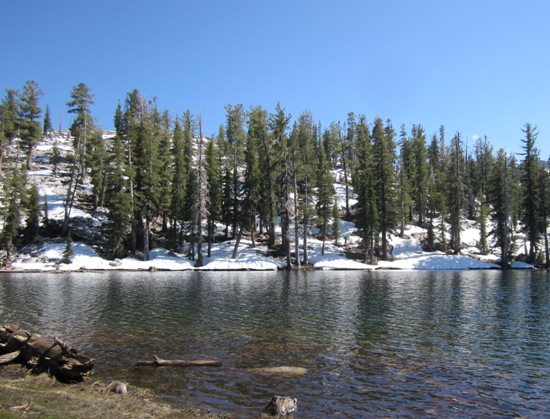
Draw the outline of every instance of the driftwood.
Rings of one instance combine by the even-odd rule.
[[[221,366],[221,361],[217,360],[206,359],[202,360],[166,360],[162,359],[153,354],[154,360],[144,360],[138,361],[136,365],[139,366],[180,366],[184,367],[195,366]]]
[[[14,325],[9,324],[0,328],[0,364],[6,364],[12,362],[20,363],[37,373],[48,372],[61,381],[67,382],[82,381],[84,376],[88,374],[94,367],[94,359],[81,355],[74,349],[56,337],[52,341],[33,334]]]

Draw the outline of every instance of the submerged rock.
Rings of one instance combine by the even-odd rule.
[[[266,367],[252,368],[249,370],[256,372],[267,374],[275,375],[290,376],[298,376],[303,375],[307,373],[307,369],[303,367],[283,366],[278,366],[274,367]]]
[[[274,396],[267,406],[264,408],[263,413],[268,415],[275,416],[279,416],[288,415],[297,410],[297,399],[286,396]]]

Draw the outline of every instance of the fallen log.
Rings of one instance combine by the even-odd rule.
[[[74,349],[56,337],[52,341],[33,334],[12,324],[0,328],[0,364],[15,362],[23,364],[36,373],[48,372],[59,380],[65,382],[82,381],[84,376],[88,374],[94,367],[94,359],[81,355]]]
[[[179,366],[183,367],[196,366],[222,366],[221,361],[217,360],[206,359],[198,360],[168,360],[162,359],[153,354],[154,360],[142,360],[137,362],[136,366]]]

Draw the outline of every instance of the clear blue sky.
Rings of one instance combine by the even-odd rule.
[[[550,154],[550,1],[466,0],[339,1],[329,0],[158,0],[154,1],[132,0],[22,0],[3,2],[0,18],[0,44],[2,55],[0,86],[2,97],[6,88],[21,89],[26,80],[35,80],[44,92],[41,102],[43,109],[48,103],[55,128],[61,113],[63,128],[71,123],[66,106],[71,89],[81,81],[88,85],[94,95],[93,113],[103,127],[110,128],[118,101],[136,87],[149,100],[156,96],[160,110],[168,109],[173,116],[188,109],[195,115],[202,113],[206,134],[215,133],[224,121],[226,104],[260,105],[272,112],[278,101],[294,119],[307,108],[325,127],[333,121],[345,121],[349,111],[365,115],[371,123],[375,117],[390,118],[397,131],[403,123],[410,132],[411,124],[422,124],[430,137],[443,123],[449,140],[459,130],[470,147],[476,135],[486,135],[496,151],[501,146],[511,152],[520,152],[523,126],[527,121],[538,126],[537,146],[545,160]]]

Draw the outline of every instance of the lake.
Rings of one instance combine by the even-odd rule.
[[[255,417],[275,394],[298,398],[298,417],[448,417],[541,416],[550,412],[550,276],[549,272],[499,271],[379,271],[375,272],[331,271],[323,272],[122,272],[50,274],[0,274],[0,323],[12,322],[44,336],[56,336],[96,359],[95,379],[106,381],[117,379],[156,390],[168,404],[194,406],[244,417]],[[222,367],[135,367],[136,361],[152,359],[153,354],[165,359],[221,359]],[[282,366],[306,368],[300,376],[271,375],[257,369]]]

